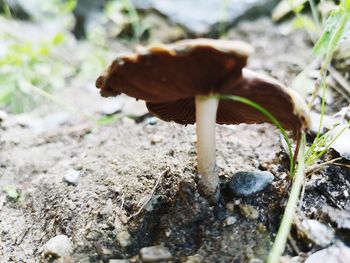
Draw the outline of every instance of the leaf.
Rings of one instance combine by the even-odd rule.
[[[51,43],[54,45],[58,45],[63,43],[64,41],[64,34],[65,33],[61,32],[57,34],[56,34],[54,38],[53,38]]]
[[[317,32],[317,27],[314,21],[311,17],[303,15],[298,15],[300,16],[295,17],[292,23],[293,28],[297,29],[304,28],[309,31],[313,32]]]
[[[14,199],[14,200],[18,199],[19,195],[18,191],[17,193],[17,188],[15,186],[11,185],[6,185],[4,188],[4,190],[9,198]]]
[[[329,17],[327,19],[325,23],[325,28],[323,32],[313,49],[313,54],[316,55],[323,55],[327,52],[330,47],[331,39],[333,38],[337,31],[342,19],[345,17],[343,16],[349,16],[349,10],[347,10],[344,6],[340,5],[337,10],[333,11]],[[339,39],[337,46],[342,42],[349,37],[350,33],[350,19],[347,19],[346,23]],[[335,49],[337,47],[331,47]]]

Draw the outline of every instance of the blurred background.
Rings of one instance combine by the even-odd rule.
[[[166,43],[185,38],[202,37],[238,39],[249,41],[257,50],[257,55],[252,57],[250,67],[267,72],[290,85],[295,76],[303,70],[311,60],[311,48],[324,29],[323,23],[331,11],[337,7],[337,3],[332,1],[303,1],[251,0],[247,1],[227,0],[188,1],[184,0],[54,0],[50,1],[36,0],[0,0],[0,103],[1,115],[25,113],[31,111],[43,103],[56,104],[61,110],[87,117],[96,112],[105,116],[122,110],[123,99],[100,100],[94,87],[94,80],[108,65],[117,53],[131,50],[137,45],[158,42]],[[306,96],[311,93],[314,86],[312,80],[317,78],[317,72],[313,71],[309,74],[303,74],[296,80],[299,91]],[[349,99],[349,90],[338,88],[338,104],[344,105],[344,98]],[[145,109],[134,105],[128,108],[135,108],[135,112],[126,112],[127,116],[145,114]],[[294,49],[303,54],[298,56],[287,54]],[[348,69],[348,63],[343,63],[338,65],[343,71]],[[340,59],[348,58],[348,51],[343,51]],[[290,35],[296,31],[303,32],[298,35]],[[59,120],[63,121],[63,115],[58,114]],[[275,65],[284,62],[283,68]],[[318,5],[313,10],[311,4]],[[48,109],[38,114],[48,113]],[[285,75],[286,70],[293,74]],[[337,86],[336,80],[331,85]],[[301,46],[300,41],[307,44]],[[310,49],[304,50],[308,44]],[[316,63],[314,69],[320,66]]]
[[[28,132],[34,134],[59,131],[62,127],[72,129],[77,126],[80,130],[87,126],[97,128],[127,118],[136,122],[156,123],[157,120],[148,113],[143,101],[136,101],[123,95],[112,98],[102,98],[95,86],[95,80],[108,66],[117,54],[133,50],[139,45],[146,45],[152,43],[170,43],[180,39],[201,37],[244,40],[255,48],[255,52],[249,59],[247,67],[271,75],[294,89],[306,99],[312,111],[313,125],[310,130],[315,134],[320,132],[321,126],[326,130],[347,120],[349,115],[350,87],[349,83],[350,77],[350,27],[348,11],[349,1],[281,0],[251,0],[247,1],[231,0],[190,0],[98,0],[94,1],[82,0],[0,0],[0,123],[2,128],[9,131],[13,128],[21,134]],[[340,112],[341,119],[332,116]]]

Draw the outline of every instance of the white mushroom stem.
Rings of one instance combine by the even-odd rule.
[[[203,188],[203,194],[213,200],[217,199],[219,179],[216,164],[215,130],[216,118],[219,100],[216,96],[196,96],[195,100],[196,110],[196,123],[197,145],[197,167],[198,173],[201,179],[200,183]]]

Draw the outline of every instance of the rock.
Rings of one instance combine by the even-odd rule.
[[[117,240],[121,247],[125,248],[126,247],[130,245],[131,245],[132,242],[131,237],[128,231],[126,230],[124,230],[120,232],[117,235]]]
[[[168,260],[172,258],[172,256],[168,248],[162,245],[158,245],[158,246],[149,247],[145,247],[140,250],[140,254],[141,258],[144,262],[156,262],[164,260]]]
[[[343,244],[336,244],[324,249],[323,249],[313,254],[306,259],[305,263],[346,263],[350,262],[350,248],[346,246]]]
[[[59,235],[50,239],[42,248],[44,257],[47,258],[54,258],[67,259],[70,255],[72,251],[72,245],[70,240],[69,239],[66,235]]]
[[[242,204],[238,206],[242,215],[250,219],[254,219],[252,220],[258,219],[259,215],[259,211],[254,207],[250,205]]]
[[[203,0],[194,0],[190,1],[186,0],[132,0],[137,8],[142,10],[153,9],[167,17],[172,22],[180,25],[193,34],[198,35],[217,34],[221,24],[232,25],[244,17],[254,16],[256,17],[263,14],[269,14],[271,7],[275,5],[278,1],[272,0],[252,0],[248,1],[232,0],[223,1],[211,0],[201,1]]]
[[[321,223],[316,220],[307,219],[302,222],[302,225],[305,230],[305,233],[309,239],[313,241],[316,244],[322,247],[325,247],[331,243],[334,238],[334,230],[329,227]]]
[[[328,206],[324,206],[322,209],[322,217],[327,220],[332,222],[332,223],[336,224],[337,228],[341,229],[345,229],[349,230],[350,228],[350,213],[349,211],[336,209],[332,207]]]
[[[77,4],[73,12],[73,13],[75,17],[75,26],[73,30],[74,34],[77,38],[81,38],[85,37],[87,29],[88,23],[91,20],[98,14],[102,12],[105,2],[104,0],[84,1],[86,0],[77,0]]]
[[[320,132],[323,133],[326,131],[331,129],[338,124],[339,124],[339,120],[333,116],[325,115],[324,114],[322,122],[322,126]],[[310,130],[313,134],[317,134],[319,128],[319,124],[321,119],[321,114],[313,111],[311,113],[310,111],[311,125]]]
[[[228,211],[233,212],[234,210],[234,203],[230,202],[228,202],[225,206],[225,207]]]
[[[157,124],[158,119],[155,117],[150,117],[146,119],[146,124],[153,125]]]
[[[66,175],[64,177],[64,181],[71,185],[77,186],[76,185],[78,184],[78,180],[81,175],[81,172],[73,169],[66,173]]]
[[[234,175],[231,179],[229,184],[229,188],[235,196],[247,197],[256,193],[264,190],[267,186],[273,182],[274,176],[270,172],[266,171],[255,171],[253,172],[239,172]]]
[[[110,98],[105,98],[101,106],[100,111],[103,115],[107,115],[107,116],[115,114],[121,111],[123,106],[123,100],[117,97],[108,97]]]
[[[234,224],[237,220],[234,216],[230,216],[225,219],[223,224],[225,225],[223,226],[229,226]]]
[[[329,133],[332,138],[336,138],[336,140],[331,144],[331,148],[338,152],[340,156],[348,160],[350,160],[350,140],[349,142],[350,134],[350,129],[347,124],[343,124],[345,125],[340,125],[338,126]]]

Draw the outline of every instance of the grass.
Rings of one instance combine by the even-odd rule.
[[[268,263],[277,263],[284,251],[287,240],[291,227],[294,216],[298,203],[299,196],[302,186],[304,180],[305,166],[305,134],[303,133],[300,140],[300,150],[298,156],[298,163],[293,182],[289,198],[282,219],[280,227],[276,236],[275,241],[268,257],[267,260]]]
[[[275,117],[266,109],[253,101],[243,97],[232,95],[218,95],[219,100],[220,99],[227,99],[239,102],[247,105],[255,109],[264,115],[278,128],[282,135],[288,147],[289,154],[290,158],[290,175],[293,175],[294,171],[294,157],[292,147],[290,142],[286,131],[285,130]]]
[[[337,11],[333,12],[327,20],[322,34],[314,47],[314,54],[319,55],[324,57],[323,63],[320,70],[321,76],[321,81],[320,88],[322,89],[321,108],[321,117],[317,134],[315,139],[307,151],[305,149],[305,135],[302,135],[300,151],[298,159],[298,165],[295,174],[290,195],[282,219],[277,235],[272,248],[266,262],[269,263],[278,263],[284,251],[297,206],[306,167],[314,164],[331,146],[338,137],[350,126],[349,123],[337,134],[332,137],[329,132],[321,135],[322,126],[325,113],[325,97],[327,86],[326,78],[327,78],[328,67],[330,66],[334,53],[339,44],[346,36],[343,32],[347,32],[350,27],[349,16],[350,18],[350,0],[343,0],[339,5]],[[315,22],[320,25],[314,2],[310,0],[310,4]],[[318,88],[317,86],[312,96],[316,97],[318,93]],[[298,11],[295,15],[299,16]]]

